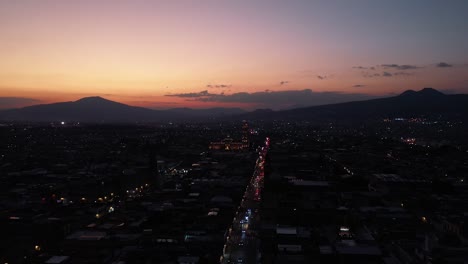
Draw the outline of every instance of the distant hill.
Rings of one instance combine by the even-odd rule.
[[[453,118],[468,119],[468,95],[464,94],[448,95],[431,88],[425,88],[419,91],[408,90],[397,96],[377,99],[308,107],[281,111],[258,111],[249,113],[239,116],[239,119],[290,120],[308,120],[312,121],[335,120],[348,121],[365,120],[390,117],[406,117],[425,116],[429,117],[444,116]]]
[[[137,118],[143,119],[152,118],[156,113],[151,110],[143,108],[130,106],[105,99],[101,97],[88,97],[72,102],[64,102],[31,106],[18,109],[7,110],[0,113],[0,118],[5,120],[28,121],[59,121],[63,120],[68,121],[84,121],[100,122],[105,121],[110,122],[119,121],[126,122],[134,120]]]
[[[58,121],[69,121],[92,122],[104,123],[115,122],[148,122],[171,121],[195,121],[215,118],[237,114],[244,113],[243,110],[236,108],[222,108],[200,109],[180,108],[165,110],[154,110],[141,107],[131,106],[113,101],[100,97],[87,97],[76,101],[37,105],[16,109],[0,111],[0,120],[25,121],[41,122]]]
[[[215,108],[196,109],[188,108],[174,108],[167,110],[173,113],[178,113],[192,116],[203,117],[211,118],[218,117],[222,117],[226,116],[237,115],[247,113],[246,111],[240,108],[226,108],[219,107]]]

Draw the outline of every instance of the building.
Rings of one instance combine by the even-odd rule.
[[[211,142],[209,148],[211,150],[224,150],[228,151],[235,150],[243,150],[243,143],[241,142],[234,142],[234,140],[228,136],[228,137],[218,142]]]
[[[238,150],[248,150],[250,146],[249,139],[249,129],[247,121],[243,120],[242,131],[242,137],[241,142],[234,141],[234,139],[230,137],[229,136],[224,139],[221,141],[215,142],[211,142],[209,146],[210,151],[211,150],[223,150],[227,151]]]

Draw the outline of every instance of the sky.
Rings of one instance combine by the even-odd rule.
[[[468,93],[468,18],[468,1],[396,0],[392,1],[368,0],[295,0],[287,1],[265,0],[204,0],[130,1],[108,0],[53,1],[49,0],[0,0],[0,108],[21,107],[34,104],[76,100],[89,96],[98,96],[128,104],[158,109],[181,107],[205,108],[210,107],[272,108],[279,109],[366,99],[398,94],[408,89],[419,90],[425,87],[432,87],[447,93]]]

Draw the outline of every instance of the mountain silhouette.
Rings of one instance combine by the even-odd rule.
[[[359,101],[317,106],[280,111],[276,111],[265,113],[249,113],[238,117],[244,119],[285,120],[298,120],[321,121],[326,120],[331,121],[335,120],[348,121],[354,121],[393,117],[412,117],[419,116],[432,117],[445,116],[449,118],[468,119],[468,95],[463,94],[447,95],[432,88],[425,88],[419,91],[408,90],[397,96],[363,101]]]
[[[435,89],[431,88],[424,88],[418,92],[413,90],[408,90],[404,92],[399,95],[400,97],[407,96],[413,96],[424,97],[426,98],[431,97],[444,96],[445,94]]]
[[[260,109],[250,112],[245,112],[238,108],[217,108],[201,109],[177,108],[166,110],[155,110],[123,104],[100,97],[86,97],[75,101],[31,106],[17,109],[5,110],[0,112],[0,120],[46,122],[53,121],[109,122],[145,122],[180,121],[203,121],[224,119],[229,120],[237,119],[258,120],[298,120],[321,121],[360,121],[382,118],[423,116],[428,117],[437,117],[444,116],[449,118],[468,119],[468,95],[462,94],[448,95],[431,88],[425,88],[419,91],[408,90],[396,96],[370,100],[317,106],[278,111],[267,109]]]
[[[87,97],[76,101],[47,104],[31,106],[22,108],[3,111],[0,115],[1,119],[24,121],[64,121],[103,122],[122,122],[152,120],[159,116],[162,117],[161,113],[148,109],[140,107],[136,107],[108,100],[101,97]]]

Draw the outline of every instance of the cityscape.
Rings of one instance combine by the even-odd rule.
[[[233,264],[370,263],[381,264],[468,264],[468,68],[467,1],[295,1],[116,1],[0,0],[0,264]]]

